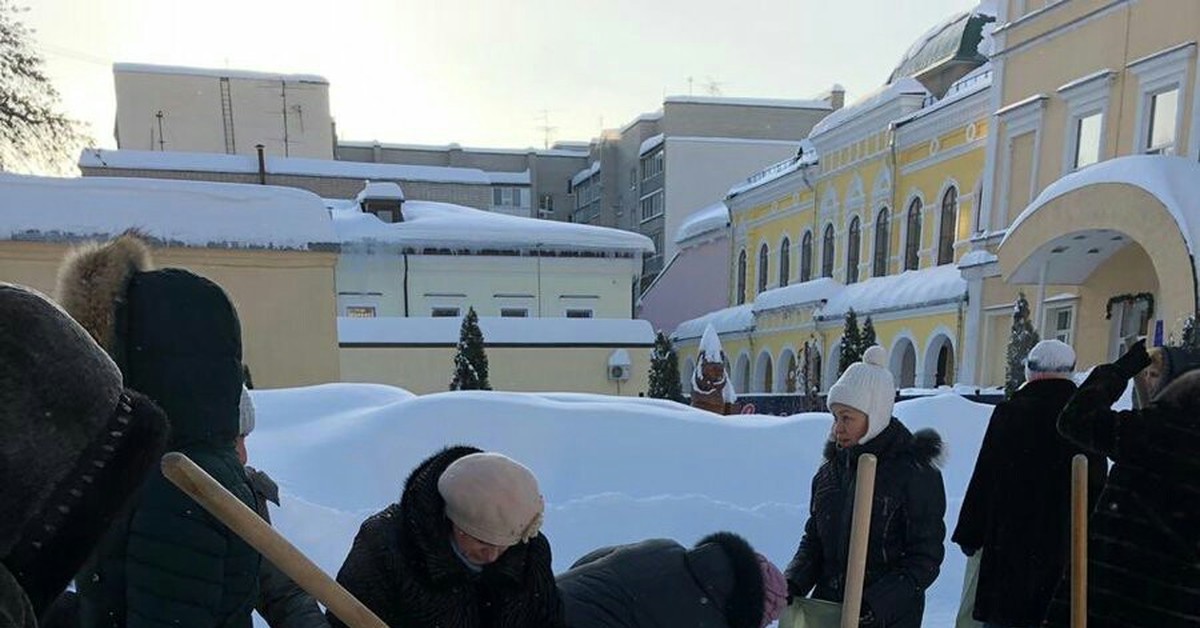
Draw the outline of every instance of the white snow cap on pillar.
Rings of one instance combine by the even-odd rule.
[[[723,360],[722,355],[723,352],[719,336],[712,324],[710,322],[706,327],[699,345],[701,352],[708,361],[713,362],[720,362]]]

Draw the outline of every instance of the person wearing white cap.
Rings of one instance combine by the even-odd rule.
[[[1024,627],[1040,625],[1069,557],[1070,483],[1072,457],[1084,451],[1057,433],[1056,419],[1076,390],[1072,377],[1077,362],[1074,350],[1062,341],[1051,339],[1037,343],[1025,360],[1026,382],[1009,398],[994,408],[967,490],[952,539],[969,557],[980,551],[975,599],[964,600],[964,607],[972,603],[971,616],[991,627]],[[1092,455],[1089,467],[1090,502],[1093,506],[1105,479],[1104,457]]]
[[[937,577],[943,558],[945,492],[938,465],[943,443],[938,433],[927,429],[912,433],[892,415],[896,388],[894,378],[885,366],[887,354],[883,348],[875,345],[864,352],[862,361],[851,364],[829,391],[827,403],[835,421],[825,448],[825,460],[812,481],[810,515],[798,548],[785,573],[790,594],[841,603],[844,592],[854,484],[859,455],[873,453],[878,460],[860,625],[894,628],[918,628],[922,622],[926,590]]]
[[[364,521],[336,580],[389,625],[416,628],[564,628],[563,608],[551,567],[551,548],[540,529],[545,505],[535,476],[528,468],[503,455],[460,445],[443,450],[421,463],[407,479],[400,501]],[[345,625],[330,613],[330,624],[336,627]]]

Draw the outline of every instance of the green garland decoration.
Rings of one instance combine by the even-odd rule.
[[[1155,304],[1153,293],[1143,292],[1135,294],[1131,293],[1117,295],[1109,299],[1106,305],[1106,319],[1111,321],[1112,309],[1114,305],[1126,303],[1134,303],[1140,301],[1148,302],[1147,320],[1154,320]]]

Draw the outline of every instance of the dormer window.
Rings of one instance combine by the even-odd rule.
[[[404,221],[402,207],[405,197],[399,185],[389,182],[372,182],[368,181],[363,189],[356,197],[356,201],[363,212],[372,214],[385,223],[399,223]]]

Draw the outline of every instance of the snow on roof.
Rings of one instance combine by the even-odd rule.
[[[838,293],[830,297],[824,306],[820,308],[819,318],[824,320],[843,317],[851,307],[860,315],[940,304],[965,299],[967,290],[967,284],[956,265],[947,264],[925,269],[906,271],[900,274],[877,277],[846,286]]]
[[[1125,184],[1141,188],[1158,199],[1172,215],[1190,252],[1195,256],[1200,238],[1200,166],[1185,158],[1153,155],[1133,155],[1106,160],[1068,174],[1043,190],[1037,197],[1011,224],[1005,237],[1000,244],[1001,249],[1010,236],[1017,231],[1019,225],[1046,205],[1058,198],[1086,186],[1105,183]]]
[[[928,90],[919,82],[909,77],[903,77],[866,95],[852,104],[832,112],[815,125],[810,134],[811,138],[828,132],[848,122],[904,95],[913,94],[925,96],[929,95]]]
[[[647,139],[641,143],[639,151],[639,156],[643,156],[647,153],[662,145],[664,141],[665,135],[660,133],[660,134],[654,136]]]
[[[901,125],[912,120],[924,117],[932,113],[987,89],[993,84],[993,69],[990,61],[980,66],[951,85],[944,97],[937,101],[896,121],[896,125]]]
[[[794,156],[766,168],[752,175],[742,182],[731,187],[727,193],[727,197],[733,197],[776,180],[794,172],[805,166],[815,162],[808,160],[803,160],[798,157]]]
[[[819,278],[793,285],[769,290],[759,294],[753,304],[753,311],[757,313],[779,308],[821,302],[829,299],[837,294],[844,288],[842,284],[831,278]]]
[[[958,262],[958,268],[962,269],[985,265],[991,263],[998,261],[997,256],[985,250],[980,249],[971,251],[964,255]]]
[[[775,99],[763,98],[692,96],[671,96],[666,98],[664,102],[668,104],[726,105],[731,106],[763,107],[778,108],[830,110],[832,105],[827,101],[822,99]]]
[[[588,151],[588,145],[585,141],[581,147],[568,148],[576,145],[562,142],[556,143],[556,147],[548,149],[526,148],[499,148],[477,147],[463,147],[456,143],[441,145],[385,142],[374,140],[340,140],[337,145],[356,148],[373,148],[377,146],[383,149],[388,149],[412,151],[447,152],[451,150],[460,150],[465,153],[513,155],[526,155],[532,153],[542,156],[587,157]]]
[[[650,323],[644,320],[595,318],[585,319],[532,317],[521,318],[479,317],[479,324],[487,346],[520,344],[525,345],[584,345],[633,347],[652,346],[656,336]],[[459,341],[461,317],[399,317],[359,318],[339,317],[338,322],[338,341],[341,346],[384,344],[453,346]]]
[[[531,174],[529,169],[522,172],[488,172],[486,173],[492,184],[523,185],[531,185]]]
[[[226,69],[221,69],[134,63],[113,63],[113,73],[121,72],[128,73],[145,73],[175,75],[183,75],[254,80],[279,81],[320,83],[328,85],[329,81],[325,77],[309,74],[290,74],[267,72]]]
[[[478,169],[434,166],[420,166],[268,156],[264,157],[266,172],[271,174],[382,180],[390,180],[491,185],[493,175]],[[233,155],[218,153],[92,149],[82,150],[79,162],[80,168],[102,168],[233,173],[258,173],[257,157],[253,155]],[[507,179],[514,173],[493,173]],[[530,183],[526,174],[523,183]]]
[[[404,201],[405,197],[403,192],[399,185],[392,182],[367,182],[363,190],[358,193],[355,198],[355,202],[360,204],[365,200],[395,200]]]
[[[652,113],[645,113],[638,116],[620,128],[619,133],[624,134],[638,124],[644,122],[653,122],[660,121],[663,117],[664,114],[662,108],[657,111]]]
[[[337,240],[321,198],[309,192],[293,188],[206,182],[98,177],[90,178],[50,178],[0,174],[0,239],[65,241],[109,238],[134,227],[150,237],[170,245],[191,247],[307,249],[314,244],[330,244]]]
[[[728,208],[723,202],[718,202],[690,215],[679,228],[675,237],[675,242],[680,243],[695,237],[708,233],[726,228],[730,223],[730,216]]]
[[[752,329],[754,320],[752,308],[752,304],[744,304],[709,313],[697,318],[685,321],[678,326],[672,336],[675,340],[701,337],[707,326],[711,324],[719,334],[734,333]]]
[[[576,186],[600,171],[601,167],[600,161],[594,161],[589,167],[584,169],[577,173],[572,178],[572,186]]]
[[[407,201],[403,207],[403,222],[385,223],[375,216],[361,211],[352,204],[329,201],[337,241],[381,243],[418,248],[483,249],[536,249],[548,251],[613,251],[632,254],[653,253],[655,249],[651,239],[641,234],[610,228],[506,215],[452,204],[422,201]]]

